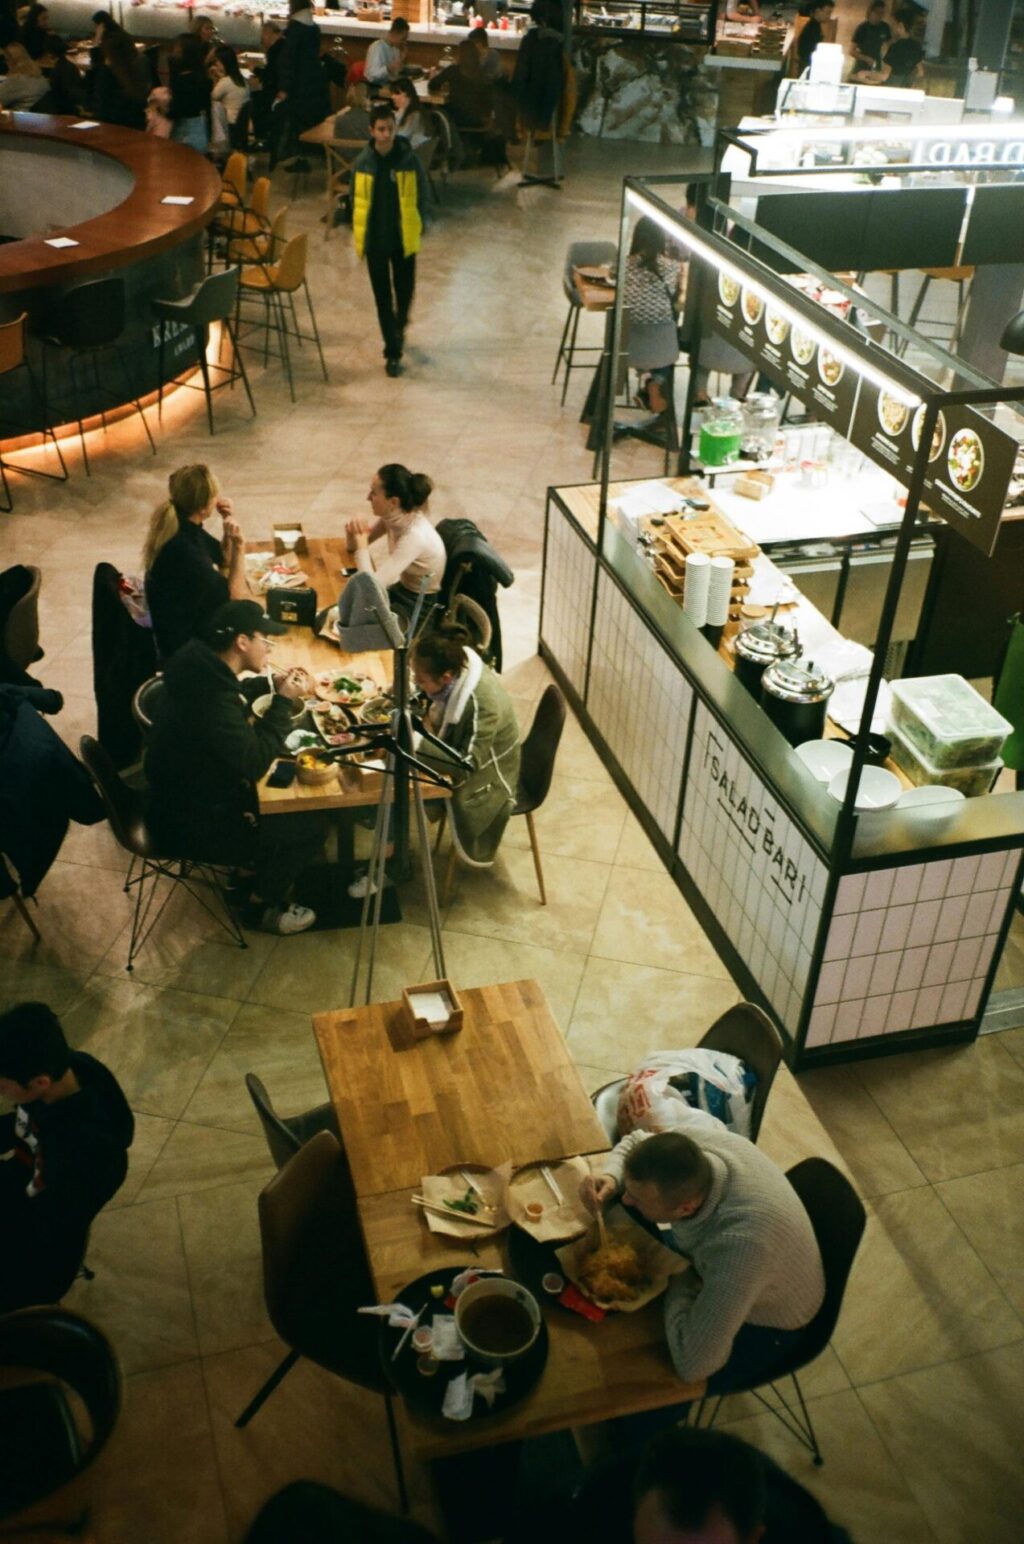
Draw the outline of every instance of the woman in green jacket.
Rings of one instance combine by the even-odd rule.
[[[441,753],[421,742],[416,755],[454,778],[455,786],[448,810],[452,839],[459,857],[471,866],[486,867],[492,863],[506,825],[515,805],[520,763],[520,733],[513,704],[498,677],[474,650],[467,646],[468,633],[462,627],[446,626],[418,638],[412,650],[411,665],[414,681],[430,702],[424,721],[427,729],[471,765],[469,769],[454,768]]]

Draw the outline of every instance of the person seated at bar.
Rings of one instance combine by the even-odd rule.
[[[0,1313],[37,1304],[58,1301],[70,1287],[83,1257],[91,1221],[122,1185],[128,1171],[127,1151],[134,1137],[134,1119],[121,1089],[111,1071],[89,1054],[69,1048],[57,1016],[45,1003],[24,1001],[0,1016],[0,1096],[15,1108],[0,1118],[0,1234],[3,1238],[4,1262],[0,1277]]]
[[[682,267],[679,260],[668,255],[666,233],[660,223],[647,216],[643,216],[636,222],[625,267],[623,306],[629,318],[628,347],[629,365],[641,374],[640,398],[643,404],[659,416],[666,413],[672,399],[675,364],[679,354],[678,331],[678,312]]]
[[[52,32],[47,6],[37,3],[30,6],[19,30],[18,39],[32,59],[37,60],[47,53]]]
[[[137,50],[131,38],[120,28],[112,27],[105,29],[99,48],[100,60],[91,73],[92,110],[98,121],[143,131],[146,126],[145,106],[149,90],[148,72],[143,58]]]
[[[374,519],[370,522],[358,517],[346,523],[347,544],[359,572],[373,573],[387,591],[392,606],[401,616],[410,617],[421,592],[430,597],[441,588],[446,558],[444,544],[424,510],[434,486],[425,474],[411,472],[402,464],[384,464],[374,476],[367,497]],[[382,537],[386,539],[386,551],[375,558],[369,545]]]
[[[172,47],[169,63],[169,104],[167,114],[172,123],[171,138],[204,154],[208,151],[210,136],[210,105],[212,86],[207,70],[204,45],[195,32],[184,32],[177,36]]]
[[[874,0],[868,7],[865,19],[855,30],[852,38],[851,55],[857,69],[879,70],[882,64],[883,50],[892,38],[892,32],[885,18],[885,0]]]
[[[396,132],[404,136],[415,151],[430,141],[433,136],[427,115],[421,106],[413,83],[407,76],[400,76],[391,87],[391,99],[396,113]]]
[[[488,32],[486,26],[474,26],[469,33],[468,39],[477,49],[480,62],[481,72],[486,80],[492,84],[507,79],[499,52],[490,50]]]
[[[64,39],[55,33],[50,33],[47,50],[38,60],[48,84],[48,92],[37,105],[36,110],[60,115],[73,116],[82,113],[87,94],[85,83],[79,69],[67,55],[67,45]]]
[[[671,1279],[666,1298],[665,1321],[669,1352],[680,1379],[692,1383],[707,1380],[707,1393],[719,1394],[755,1382],[800,1336],[820,1308],[824,1294],[823,1264],[809,1217],[782,1170],[746,1138],[694,1122],[691,1128],[656,1134],[632,1132],[602,1162],[604,1171],[583,1181],[581,1196],[594,1210],[619,1197],[666,1246],[687,1257],[693,1269]],[[679,1405],[659,1414],[662,1424],[682,1418]]]
[[[178,468],[169,478],[168,497],[152,514],[142,556],[146,595],[158,653],[165,660],[189,639],[198,635],[215,611],[229,599],[243,599],[248,595],[244,557],[244,536],[233,514],[232,500],[222,496],[215,476],[205,464],[194,464]],[[223,521],[222,539],[218,542],[203,527],[217,513]]]
[[[201,639],[191,639],[172,657],[163,674],[164,691],[146,744],[147,824],[161,852],[236,869],[243,875],[242,920],[272,934],[293,935],[314,926],[315,912],[289,900],[295,879],[322,854],[324,829],[316,814],[277,814],[260,819],[255,783],[285,750],[284,741],[292,726],[291,704],[309,692],[309,679],[301,669],[268,674],[269,636],[287,635],[288,627],[272,620],[254,600],[232,600],[215,611]],[[252,703],[266,694],[272,698],[262,717],[252,715]],[[240,682],[243,671],[255,674]]]
[[[404,69],[409,33],[409,23],[403,18],[397,17],[392,20],[388,33],[384,37],[376,39],[370,44],[366,55],[364,77],[371,86],[386,85],[397,79]]]
[[[914,24],[914,13],[901,9],[893,14],[893,39],[886,49],[883,61],[879,69],[856,72],[851,78],[859,83],[878,84],[906,88],[920,87],[924,79],[924,48],[912,35]]]
[[[11,42],[3,50],[8,72],[0,78],[0,109],[32,111],[49,90],[49,84],[40,67],[20,42]]]
[[[498,676],[469,645],[469,633],[459,625],[445,625],[417,637],[411,652],[410,665],[414,681],[429,703],[423,719],[424,727],[472,765],[467,771],[446,760],[442,752],[422,741],[417,747],[416,756],[454,779],[455,789],[447,807],[453,845],[462,861],[474,867],[490,867],[516,802],[520,762],[520,731],[514,706]]]
[[[361,140],[370,138],[369,91],[364,81],[351,83],[345,90],[345,107],[334,117],[333,138],[337,140]]]

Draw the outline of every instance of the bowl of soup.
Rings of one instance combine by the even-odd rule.
[[[479,1361],[494,1365],[501,1365],[515,1360],[527,1353],[539,1335],[541,1320],[539,1305],[531,1293],[519,1283],[503,1277],[485,1277],[473,1282],[462,1291],[456,1302],[455,1319],[459,1336],[468,1352]]]

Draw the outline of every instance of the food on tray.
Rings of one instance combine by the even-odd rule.
[[[393,704],[389,696],[381,695],[370,699],[360,707],[359,717],[364,724],[375,724],[386,723],[390,720],[393,709]]]
[[[721,273],[718,280],[719,293],[723,302],[730,307],[734,305],[740,293],[740,283],[727,274]]]
[[[902,432],[907,422],[909,415],[909,407],[897,398],[884,391],[879,395],[878,408],[878,413],[880,424],[887,435],[895,436]]]
[[[826,384],[833,386],[837,384],[843,375],[845,366],[835,355],[822,346],[819,350],[818,363],[819,373]]]
[[[766,317],[766,331],[770,342],[776,345],[780,345],[784,342],[789,330],[789,323],[786,318],[769,308]]]
[[[483,1210],[494,1211],[493,1207],[485,1204],[479,1194],[475,1192],[471,1187],[467,1187],[463,1195],[455,1198],[443,1198],[443,1205],[450,1210],[469,1216],[475,1216]]]
[[[357,703],[362,701],[368,687],[376,689],[368,678],[359,678],[331,672],[319,672],[316,678],[317,694],[330,703]]]
[[[794,358],[798,364],[803,365],[809,364],[814,355],[815,347],[814,339],[795,326],[791,335],[791,347]]]
[[[742,309],[744,317],[751,325],[755,325],[760,319],[764,310],[764,302],[762,298],[751,290],[745,289],[743,292]]]
[[[940,411],[937,416],[928,458],[930,463],[935,461],[941,453],[946,440],[947,428],[944,414]],[[915,413],[911,430],[911,440],[915,452],[919,447],[925,409],[922,405]]]
[[[330,769],[331,763],[324,760],[312,752],[303,752],[296,757],[297,765],[305,770],[318,771],[325,771]]]
[[[950,443],[947,459],[949,474],[954,486],[962,492],[970,492],[976,487],[982,477],[984,465],[984,452],[980,438],[974,430],[960,429],[953,437]]]
[[[600,1247],[580,1267],[580,1281],[585,1291],[597,1302],[630,1301],[638,1296],[648,1283],[637,1251],[628,1243],[609,1243]]]

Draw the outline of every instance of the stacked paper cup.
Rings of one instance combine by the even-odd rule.
[[[709,576],[707,598],[707,610],[706,621],[709,626],[724,626],[728,619],[728,611],[733,582],[734,568],[734,560],[721,556],[712,557],[708,566]]]
[[[707,622],[709,586],[711,569],[711,561],[705,553],[690,553],[686,559],[686,571],[683,607],[684,611],[696,627],[703,628]]]

